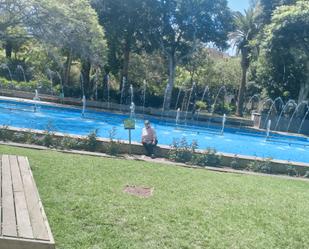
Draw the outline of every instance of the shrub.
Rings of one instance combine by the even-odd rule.
[[[286,170],[288,175],[291,176],[297,176],[298,174],[298,172],[294,166],[289,165]]]
[[[196,108],[200,110],[205,110],[207,108],[207,104],[204,102],[200,101],[196,101]]]
[[[63,137],[59,144],[59,147],[63,149],[69,149],[69,150],[71,149],[78,148],[78,140],[74,138],[68,137]]]
[[[231,104],[219,102],[218,103],[217,102],[215,106],[213,103],[212,107],[213,111],[215,112],[213,113],[222,114],[220,115],[225,114],[229,114],[235,112],[236,108],[237,107],[233,104]]]
[[[168,154],[168,158],[174,161],[183,163],[190,162],[198,146],[196,141],[194,139],[191,144],[188,143],[185,137],[181,138],[183,139],[177,140],[179,139],[174,139],[172,145],[171,144],[171,149]]]
[[[269,158],[262,161],[256,161],[250,162],[246,168],[247,170],[255,172],[268,173],[268,174],[272,173],[271,162],[271,158]]]
[[[11,140],[12,138],[12,131],[11,133],[8,129],[8,126],[2,126],[0,129],[0,140],[4,141]]]
[[[50,81],[46,79],[42,79],[35,81],[28,81],[28,82],[12,80],[12,81],[5,78],[0,78],[0,86],[5,89],[18,90],[24,91],[33,92],[36,90],[34,89],[38,89],[40,93],[49,93],[52,91],[55,93],[59,92],[58,91],[56,87],[54,86],[52,90]]]
[[[115,140],[117,129],[116,131],[116,127],[113,127],[112,129],[108,131],[109,135],[109,143],[105,146],[105,150],[107,154],[114,155],[115,155],[119,154],[120,150],[120,142]]]
[[[95,129],[95,130],[89,133],[86,140],[84,142],[83,140],[82,147],[85,150],[93,151],[97,151],[96,150],[98,146],[98,144],[97,137],[98,129]]]
[[[30,132],[29,132],[25,134],[25,143],[32,144],[39,144],[41,143],[37,141],[41,141],[40,140],[37,134],[34,134]]]
[[[57,147],[57,144],[55,140],[54,139],[54,135],[53,133],[49,131],[45,131],[43,136],[41,140],[43,146],[50,147]]]
[[[21,143],[25,143],[27,138],[26,134],[17,132],[15,132],[14,134],[13,132],[12,141]]]
[[[234,169],[239,170],[243,169],[243,168],[240,163],[239,158],[235,157],[234,157],[230,164],[230,167]]]
[[[305,178],[309,178],[309,171],[306,171],[305,175],[304,176]]]
[[[220,156],[216,154],[216,150],[214,149],[208,148],[205,153],[199,154],[194,154],[192,157],[190,162],[193,164],[201,166],[214,166],[218,167],[219,166],[221,162],[221,158]]]

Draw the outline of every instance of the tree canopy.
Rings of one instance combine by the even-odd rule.
[[[265,29],[265,38],[263,46],[263,56],[260,60],[262,66],[260,70],[260,77],[264,77],[264,85],[276,94],[282,94],[282,91],[289,90],[296,98],[295,94],[298,93],[298,103],[304,100],[308,97],[309,89],[309,34],[308,30],[309,24],[309,1],[297,1],[296,5],[284,6],[277,8],[273,15],[271,22]],[[298,92],[292,91],[296,88]]]
[[[159,1],[158,23],[157,38],[161,48],[168,61],[169,77],[165,93],[166,99],[164,109],[169,109],[175,80],[175,71],[177,64],[185,58],[190,56],[195,50],[200,43],[206,44],[211,43],[220,48],[226,48],[227,46],[228,32],[232,30],[232,15],[227,5],[227,1],[223,0],[214,1],[208,0],[196,1],[198,0],[171,0],[169,1]]]

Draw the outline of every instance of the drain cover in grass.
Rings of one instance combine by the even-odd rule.
[[[123,191],[126,193],[137,196],[142,197],[148,198],[149,197],[153,195],[153,188],[148,187],[144,187],[132,186],[126,185]]]

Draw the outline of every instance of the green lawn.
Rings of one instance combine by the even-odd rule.
[[[66,154],[49,151],[40,151],[0,146],[0,153],[23,155],[28,156],[34,175],[57,245],[57,249],[96,249],[103,248],[112,249],[139,248],[143,249],[164,248],[211,248],[215,249],[228,248],[251,248],[268,249],[272,248],[309,249],[309,182],[296,181],[269,177],[253,176],[211,172],[206,170],[189,169],[135,161],[112,159]],[[125,184],[155,187],[154,196],[148,199],[127,195],[122,191]]]

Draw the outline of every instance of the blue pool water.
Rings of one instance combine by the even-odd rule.
[[[277,135],[273,135],[269,141],[265,141],[265,133],[255,132],[230,128],[226,128],[223,136],[220,134],[220,127],[206,128],[202,126],[192,125],[176,127],[175,122],[165,122],[155,119],[151,119],[152,125],[156,129],[160,145],[171,145],[174,139],[185,137],[188,142],[196,140],[200,149],[215,148],[217,151],[241,155],[246,155],[286,160],[309,163],[309,139],[302,137]],[[44,104],[39,105],[37,112],[33,112],[33,103],[2,99],[0,102],[0,125],[7,125],[22,128],[29,128],[41,130],[45,130],[51,126],[56,131],[70,134],[85,135],[98,128],[98,136],[108,138],[110,130],[114,127],[116,128],[116,139],[128,140],[128,131],[123,129],[123,120],[129,116],[123,115],[87,110],[84,118],[81,117],[81,111],[76,108],[67,108]],[[132,140],[140,142],[143,119],[136,119],[136,130],[132,130]]]

